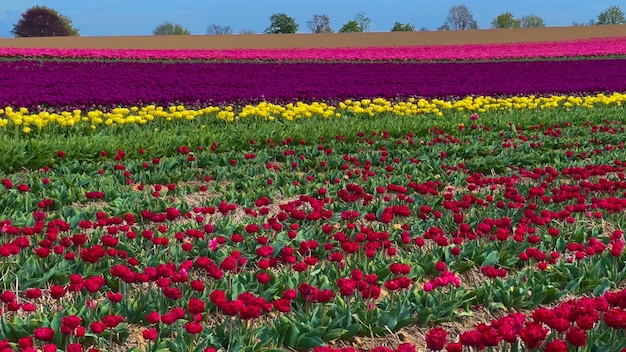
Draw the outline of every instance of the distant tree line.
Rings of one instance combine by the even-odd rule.
[[[11,32],[16,37],[78,36],[79,32],[73,25],[70,19],[54,10],[43,6],[34,6],[23,13],[21,18]],[[441,31],[455,30],[467,30],[480,29],[478,24],[469,8],[464,5],[454,5],[449,9],[445,22],[437,29]],[[497,29],[504,28],[533,28],[546,26],[543,18],[535,14],[530,14],[517,18],[510,12],[505,12],[495,17],[491,22],[491,28]],[[296,33],[299,29],[299,25],[294,18],[284,13],[277,13],[270,16],[269,25],[263,32],[267,34]],[[595,20],[593,19],[586,23],[571,23],[575,26],[602,25],[622,25],[626,23],[624,12],[619,6],[610,6],[599,14]],[[372,21],[364,12],[359,12],[351,19],[342,25],[337,32],[341,33],[360,32],[369,32]],[[322,14],[316,14],[305,24],[311,33],[334,33],[329,16]],[[154,35],[189,35],[190,31],[178,23],[164,22],[156,27],[153,32]],[[233,29],[227,25],[212,24],[206,29],[206,34],[213,35],[227,35],[234,34]],[[416,31],[416,27],[410,23],[395,22],[390,31],[394,32],[405,31]],[[238,34],[254,34],[252,30],[243,29]],[[426,31],[423,26],[419,31]]]
[[[492,20],[491,24],[492,28],[496,29],[511,28],[532,28],[545,27],[545,22],[540,16],[531,14],[532,15],[526,15],[519,18],[515,18],[513,14],[509,12],[506,12],[499,15]]]

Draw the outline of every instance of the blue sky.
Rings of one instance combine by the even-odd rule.
[[[131,35],[150,35],[155,27],[165,21],[181,24],[193,34],[205,34],[209,24],[230,25],[236,33],[246,28],[260,34],[269,24],[269,17],[274,13],[285,13],[295,18],[300,26],[299,32],[309,32],[305,22],[315,14],[324,14],[330,17],[332,29],[337,30],[360,11],[365,12],[372,22],[370,31],[389,31],[396,21],[413,24],[418,29],[422,27],[433,30],[443,23],[451,6],[463,4],[469,7],[481,28],[489,28],[491,20],[499,14],[508,11],[519,17],[533,13],[543,17],[547,26],[567,26],[575,22],[588,22],[609,6],[617,4],[617,0],[520,0],[516,1],[488,0],[391,0],[385,2],[370,0],[104,0],[0,0],[0,37],[11,37],[10,31],[25,10],[37,4],[53,8],[71,19],[82,36]]]

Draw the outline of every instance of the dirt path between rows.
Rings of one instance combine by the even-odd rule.
[[[520,29],[495,29],[456,31],[392,32],[362,33],[309,34],[264,34],[213,36],[205,35],[171,36],[85,37],[14,38],[0,40],[0,47],[45,48],[96,48],[173,49],[221,49],[244,48],[293,48],[391,46],[502,43],[529,42],[538,42],[611,37],[622,37],[626,41],[626,25],[604,26],[555,27]]]

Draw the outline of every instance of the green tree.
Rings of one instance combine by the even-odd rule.
[[[67,17],[60,14],[55,10],[42,6],[34,6],[23,13],[21,19],[14,26],[11,32],[16,37],[41,37],[64,36],[79,36],[79,31],[73,27],[71,20]]]
[[[467,6],[463,5],[455,5],[450,8],[446,21],[439,28],[439,30],[467,30],[478,29],[478,25],[471,12]]]
[[[407,23],[395,22],[393,28],[392,26],[391,32],[396,32],[405,31],[405,32],[412,31],[416,31],[415,26],[411,25],[413,24]]]
[[[178,24],[174,24],[169,22],[164,22],[155,28],[153,32],[153,35],[189,35],[190,33],[187,29]]]
[[[299,27],[294,18],[282,13],[270,15],[270,26],[264,30],[266,34],[296,33]]]
[[[543,18],[537,15],[531,14],[532,15],[527,15],[523,16],[520,20],[522,29],[523,28],[533,28],[546,27],[545,22]]]
[[[351,20],[347,22],[339,29],[339,31],[337,32],[344,33],[363,32],[361,28],[355,20]]]
[[[309,29],[310,29],[312,33],[332,33],[333,31],[330,25],[330,18],[326,15],[314,15],[310,21],[307,21],[307,25]]]
[[[364,12],[359,12],[353,19],[347,22],[343,25],[339,31],[344,33],[347,32],[368,32],[372,21],[368,18]]]
[[[625,17],[624,13],[620,7],[616,6],[611,6],[599,14],[597,20],[596,25],[618,25],[626,23]]]
[[[521,20],[516,19],[511,12],[506,12],[499,15],[492,20],[491,24],[492,28],[496,29],[511,28],[521,28]]]
[[[207,29],[207,34],[210,35],[228,35],[233,34],[233,29],[229,26],[223,26],[215,24],[211,24]]]

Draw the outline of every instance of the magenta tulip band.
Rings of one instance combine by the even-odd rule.
[[[440,98],[488,95],[492,96],[511,95],[612,92],[626,91],[626,59],[610,59],[504,62],[392,63],[357,63],[353,62],[331,63],[300,62],[296,63],[194,63],[133,62],[11,61],[0,62],[0,81],[5,82],[0,88],[0,106],[9,106],[33,108],[40,106],[63,107],[83,109],[97,106],[163,104],[177,103],[192,106],[211,104],[243,104],[265,101],[282,103],[300,101],[334,101],[347,99],[382,98],[390,99],[412,97]]]

